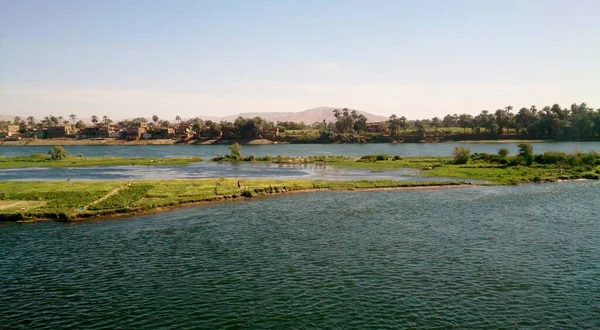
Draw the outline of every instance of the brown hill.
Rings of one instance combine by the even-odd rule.
[[[336,120],[333,114],[334,107],[320,107],[311,109],[299,112],[261,112],[243,113],[222,117],[221,120],[233,121],[240,116],[248,118],[251,118],[259,116],[268,121],[277,121],[281,122],[284,121],[303,122],[307,124],[311,124],[315,122],[320,122],[324,120],[335,122]],[[366,116],[369,123],[370,122],[378,122],[387,120],[388,117],[376,115],[362,111],[357,111],[358,113]]]

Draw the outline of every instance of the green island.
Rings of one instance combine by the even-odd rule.
[[[35,154],[28,156],[20,156],[10,157],[0,156],[0,168],[14,168],[37,167],[82,167],[105,166],[142,165],[152,166],[179,165],[187,165],[191,163],[203,161],[203,159],[198,157],[174,158],[131,158],[109,157],[87,157],[68,155],[65,149],[59,146],[49,150],[48,155],[40,154]]]
[[[77,181],[73,182],[43,181],[21,182],[17,185],[13,182],[0,182],[0,221],[15,221],[49,219],[73,221],[97,217],[106,217],[146,213],[180,206],[229,200],[237,198],[246,198],[291,192],[303,192],[321,190],[343,190],[458,186],[468,184],[463,182],[408,182],[389,180],[344,180],[336,181],[314,180],[290,180],[260,179],[244,180],[219,178],[215,179],[169,180],[115,181]]]
[[[468,148],[456,147],[453,152],[453,157],[407,157],[384,155],[368,155],[360,157],[326,156],[293,157],[243,156],[239,144],[230,145],[230,154],[213,158],[212,161],[225,162],[247,162],[289,164],[321,164],[334,167],[353,168],[374,171],[388,171],[408,168],[418,170],[419,175],[432,180],[410,181],[386,180],[352,180],[250,179],[246,180],[230,178],[206,179],[120,181],[62,181],[0,182],[0,221],[22,221],[46,219],[73,221],[92,218],[130,215],[153,212],[185,205],[214,202],[239,198],[246,198],[292,192],[304,192],[322,190],[399,189],[460,186],[476,184],[481,185],[510,185],[582,179],[600,180],[600,154],[594,151],[573,153],[549,152],[534,154],[531,144],[523,143],[519,145],[519,154],[511,156],[503,147],[497,154],[477,153],[472,154]],[[38,162],[45,164],[57,163],[61,166],[84,166],[85,159],[79,164],[73,164],[70,156],[57,156],[50,152],[50,158]],[[162,159],[152,163],[157,166],[183,162],[198,161],[198,159]],[[102,165],[114,165],[114,158],[94,158],[87,164]],[[5,163],[17,166],[36,162],[9,161]],[[147,160],[140,159],[140,164],[147,165]],[[127,165],[132,159],[122,159]],[[457,179],[450,182],[447,178]]]

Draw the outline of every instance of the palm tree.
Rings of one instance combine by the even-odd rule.
[[[70,114],[69,117],[72,121],[73,123],[74,126],[75,124],[76,115],[74,114]]]
[[[62,119],[62,117],[58,116],[60,117],[56,117],[52,115],[50,116],[50,120],[54,126],[58,126],[59,123]]]
[[[27,116],[27,123],[32,126],[36,125],[35,124],[35,118],[33,116],[29,116],[28,118]]]
[[[398,122],[396,114],[392,114],[389,118],[388,122],[390,126],[390,132],[392,136],[398,135],[397,134],[398,126]]]
[[[178,123],[179,126],[181,122],[181,118],[178,114],[175,119]]]
[[[403,127],[404,135],[406,135],[407,123],[407,118],[404,116],[402,116],[399,118],[400,124]]]
[[[153,123],[154,121],[154,125],[156,125],[157,121],[158,123],[159,117],[157,115],[153,115],[152,118]]]
[[[98,117],[95,115],[94,114],[91,118],[92,123],[94,123],[96,125],[98,122]]]

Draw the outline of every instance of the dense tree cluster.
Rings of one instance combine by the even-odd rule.
[[[443,119],[437,118],[409,121],[404,117],[391,116],[388,121],[392,135],[398,135],[401,127],[406,134],[407,127],[419,130],[426,126],[431,127],[436,131],[441,128],[459,127],[463,129],[463,134],[474,134],[479,135],[483,134],[492,135],[515,134],[523,138],[551,139],[556,140],[596,140],[600,138],[600,109],[589,108],[585,102],[580,104],[572,104],[570,108],[563,108],[557,104],[538,110],[536,106],[524,107],[515,112],[513,106],[508,106],[503,109],[499,109],[493,112],[483,109],[479,115],[460,114],[446,115]]]

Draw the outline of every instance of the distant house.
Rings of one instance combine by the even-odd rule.
[[[367,132],[372,133],[389,134],[390,132],[390,128],[388,123],[382,122],[378,122],[374,123],[368,123],[367,126]]]
[[[145,127],[129,127],[124,130],[124,131],[122,135],[123,138],[134,139],[139,139],[143,137],[147,132],[147,128]]]
[[[195,133],[193,130],[191,125],[187,124],[180,124],[182,125],[178,125],[175,129],[175,136],[181,139],[187,140],[193,137]]]
[[[175,133],[175,129],[168,127],[155,127],[148,133],[150,133],[152,138],[157,139],[168,139],[172,138]]]
[[[262,132],[261,136],[265,139],[270,139],[270,140],[274,139],[279,136],[279,129],[280,128],[276,127],[273,129],[269,129]]]
[[[0,131],[0,137],[5,138],[13,137],[15,136],[19,136],[19,129],[20,129],[19,125],[14,125],[10,124],[12,125],[7,125],[6,129],[2,131]]]
[[[202,138],[208,139],[219,138],[223,135],[221,130],[215,129],[205,129],[200,132],[199,137]]]
[[[101,127],[99,126],[94,126],[90,127],[87,127],[83,129],[81,136],[84,138],[100,138],[105,137],[107,136],[103,136],[103,132]]]
[[[60,126],[52,126],[47,128],[46,131],[46,138],[55,138],[66,137],[71,135],[75,132],[72,125],[62,125]]]
[[[29,138],[42,139],[46,136],[46,132],[45,130],[37,129],[28,129],[24,134],[25,137]]]

